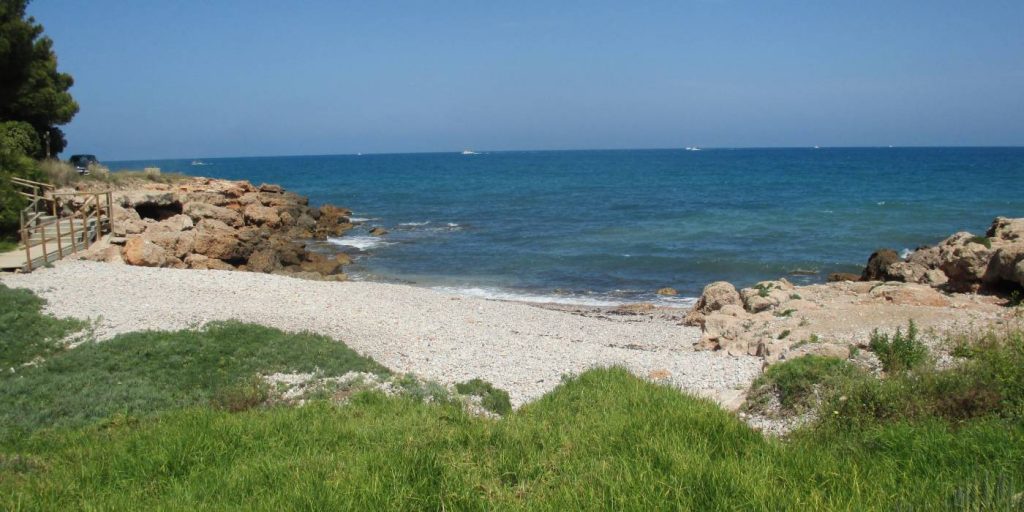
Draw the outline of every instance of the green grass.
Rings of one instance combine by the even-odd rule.
[[[22,366],[34,360],[62,350],[65,337],[84,328],[86,323],[74,320],[58,320],[41,312],[44,301],[27,290],[12,289],[0,284],[0,371],[0,375],[10,374],[12,368],[18,369]]]
[[[1020,469],[1024,459],[1024,429],[990,418],[955,428],[940,421],[886,424],[849,432],[828,429],[804,432],[788,442],[767,440],[715,405],[633,377],[621,369],[593,370],[563,384],[558,390],[497,422],[470,416],[459,407],[373,393],[359,393],[343,408],[321,402],[298,408],[255,409],[236,414],[205,408],[186,409],[139,422],[117,422],[87,429],[48,431],[4,448],[10,467],[0,479],[0,506],[51,509],[187,509],[244,507],[248,509],[557,510],[575,509],[754,510],[888,510],[911,506],[923,510],[946,508],[955,500],[999,499],[998,488],[1020,492]]]
[[[0,253],[12,251],[18,248],[18,242],[12,240],[8,240],[0,239]]]
[[[46,425],[79,426],[116,414],[137,416],[180,407],[207,404],[221,392],[231,393],[230,386],[241,386],[254,375],[281,372],[317,372],[325,376],[339,376],[349,371],[386,372],[378,364],[357,354],[343,344],[322,336],[306,334],[286,334],[274,329],[232,322],[212,324],[199,331],[143,332],[122,335],[100,343],[87,343],[75,349],[54,354],[38,365],[21,370],[0,380],[0,431],[33,430]]]
[[[962,366],[946,371],[922,365],[880,380],[841,361],[809,356],[770,367],[762,384],[795,400],[815,394],[820,397],[819,420],[783,440],[767,439],[715,404],[635,377],[623,369],[596,369],[566,380],[558,389],[496,421],[470,415],[458,401],[421,399],[441,392],[408,376],[393,382],[414,392],[389,397],[377,391],[356,392],[343,405],[316,399],[304,406],[262,405],[266,387],[253,375],[275,371],[314,371],[328,376],[353,369],[384,371],[332,339],[223,322],[200,331],[135,333],[69,350],[33,349],[46,360],[0,376],[0,408],[6,431],[0,438],[0,510],[192,510],[197,509],[316,510],[868,510],[1009,509],[1024,486],[1024,337],[1018,332],[985,335],[974,341]],[[78,327],[38,314],[38,300],[0,301],[3,313],[24,315],[3,324],[4,343],[41,332],[52,337]],[[468,382],[464,391],[489,396],[501,395],[484,382]]]

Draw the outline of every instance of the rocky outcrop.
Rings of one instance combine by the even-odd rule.
[[[987,290],[997,291],[1024,287],[1024,219],[1013,219],[1001,217],[995,219],[983,237],[965,231],[954,234],[934,246],[919,247],[905,258],[901,258],[892,249],[882,249],[871,255],[861,277],[865,281],[896,281],[926,285],[951,291],[972,293]],[[840,274],[832,274],[828,280],[840,280]]]
[[[872,254],[862,275],[836,273],[829,275],[827,284],[796,287],[786,280],[764,281],[738,291],[729,283],[718,282],[708,285],[692,310],[686,314],[683,324],[701,326],[703,333],[695,348],[724,351],[729,354],[759,356],[768,364],[789,358],[812,354],[830,357],[851,358],[851,346],[866,346],[872,329],[877,328],[891,332],[913,319],[919,327],[946,329],[954,325],[973,325],[977,322],[996,321],[1006,315],[1005,300],[997,295],[976,295],[968,292],[987,290],[1003,293],[1024,287],[1024,219],[996,218],[984,237],[965,232],[956,233],[935,246],[919,248],[903,259],[892,250],[880,250]]]
[[[111,217],[112,239],[118,240],[115,245],[107,244],[88,257],[104,261],[121,261],[133,265],[220,270],[243,270],[291,275],[311,279],[344,280],[343,266],[352,263],[347,255],[322,255],[306,249],[308,239],[342,235],[352,227],[349,210],[330,205],[310,208],[306,197],[286,191],[278,185],[266,184],[255,187],[248,182],[195,178],[172,184],[137,183],[115,191]]]

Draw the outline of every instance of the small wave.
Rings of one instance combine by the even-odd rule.
[[[694,297],[682,297],[660,296],[653,302],[657,305],[681,308],[689,308],[694,306],[699,299]]]
[[[883,206],[887,203],[884,201],[880,201],[876,203],[879,206]]]
[[[328,242],[335,245],[346,247],[351,247],[361,251],[365,251],[374,248],[393,244],[384,240],[379,237],[371,236],[347,236],[339,238],[328,238]]]
[[[913,252],[908,248],[904,248],[900,253],[899,255],[901,259],[907,259]]]
[[[349,220],[349,222],[354,223],[363,223],[373,221],[379,219],[374,218],[352,217]]]
[[[450,228],[456,228],[461,227],[458,223],[454,223],[450,222],[445,225]]]
[[[430,224],[430,221],[424,221],[422,222],[411,222],[399,223],[398,226],[407,227],[413,227],[424,226]]]
[[[486,299],[543,304],[553,304],[577,306],[602,307],[614,307],[645,302],[651,302],[657,305],[676,308],[691,307],[697,302],[697,298],[689,297],[658,297],[651,300],[616,300],[606,297],[604,298],[557,294],[549,295],[516,292],[494,288],[468,287],[442,287],[433,287],[434,290],[455,295]]]
[[[624,304],[624,302],[574,296],[554,295],[547,295],[513,292],[504,290],[489,288],[469,287],[465,288],[459,287],[434,287],[435,290],[456,295],[495,300],[536,303],[604,307],[602,306],[612,307]]]

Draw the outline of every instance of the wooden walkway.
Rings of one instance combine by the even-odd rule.
[[[14,271],[29,272],[66,256],[86,249],[110,229],[111,193],[57,193],[52,185],[12,177],[11,182],[18,188],[21,195],[28,199],[30,205],[22,211],[20,232],[21,242],[16,250],[0,253],[0,271]]]

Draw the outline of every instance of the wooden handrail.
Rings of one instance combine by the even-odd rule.
[[[71,242],[70,253],[78,253],[80,245],[87,248],[98,240],[101,235],[109,231],[112,226],[112,218],[113,204],[111,191],[99,192],[57,192],[53,185],[20,178],[12,177],[11,182],[19,188],[19,193],[30,200],[29,205],[20,212],[20,233],[26,256],[26,268],[30,273],[33,269],[32,248],[34,247],[33,238],[38,233],[38,245],[42,247],[44,261],[48,262],[50,255],[47,249],[47,242],[56,241],[58,257],[62,258],[65,254],[62,224],[65,220],[69,223]],[[76,196],[84,196],[82,202],[67,216],[60,216],[68,199]],[[55,237],[47,233],[48,229],[54,227]],[[76,223],[80,219],[82,227],[76,231]],[[50,209],[43,206],[43,202],[49,202]],[[42,219],[46,214],[51,214],[52,218]]]

